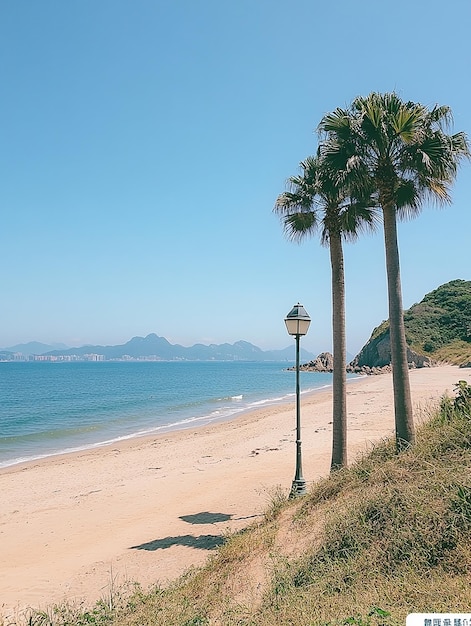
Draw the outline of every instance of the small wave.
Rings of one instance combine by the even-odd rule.
[[[353,381],[363,379],[367,377],[369,375],[365,374],[361,374],[360,373],[356,374],[353,374],[349,375],[347,379],[347,383],[351,381]]]
[[[328,384],[324,385],[312,388],[304,389],[300,392],[303,394],[313,393],[316,392],[324,390],[332,387],[332,385],[331,384]]]
[[[239,402],[244,398],[243,394],[241,394],[237,396],[224,396],[221,398],[213,398],[209,400],[206,401],[209,402]]]

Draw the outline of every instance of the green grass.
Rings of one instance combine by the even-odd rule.
[[[432,355],[435,360],[440,361],[444,361],[458,366],[464,364],[471,362],[471,343],[457,340],[439,349]]]
[[[445,398],[418,431],[417,445],[397,455],[393,441],[383,441],[350,467],[319,481],[305,497],[290,501],[278,490],[274,494],[264,520],[228,538],[203,567],[189,572],[168,588],[156,588],[145,594],[137,587],[100,602],[90,611],[57,606],[47,614],[31,613],[29,626],[159,626],[262,626],[289,625],[301,626],[355,624],[359,626],[393,626],[403,623],[409,612],[469,612],[471,597],[469,574],[471,566],[471,388],[464,382],[455,389],[455,398]]]
[[[420,303],[416,303],[404,312],[404,320],[406,339],[409,346],[417,354],[430,357],[434,362],[441,361],[457,365],[465,364],[471,361],[471,281],[454,280],[443,285],[426,295]],[[384,321],[378,327],[374,329],[368,343],[373,342],[388,335],[389,331],[389,321]]]

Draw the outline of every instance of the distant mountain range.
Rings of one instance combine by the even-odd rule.
[[[196,344],[190,347],[185,347],[178,344],[172,344],[165,338],[152,333],[144,337],[134,337],[125,344],[112,346],[90,345],[72,348],[63,347],[58,348],[35,342],[14,346],[0,351],[0,355],[4,357],[9,353],[21,353],[26,356],[39,355],[50,357],[74,356],[81,357],[92,354],[102,355],[105,360],[126,358],[130,357],[134,359],[145,358],[154,358],[158,360],[187,360],[191,361],[224,360],[269,361],[293,361],[295,357],[295,348],[294,344],[282,350],[264,351],[258,347],[246,341],[238,341],[233,344]],[[301,348],[300,353],[301,360],[308,360],[314,358],[313,354]]]
[[[66,344],[60,343],[50,345],[38,342],[33,341],[26,343],[17,345],[3,348],[0,352],[20,353],[26,356],[35,355],[40,355],[53,350],[65,350],[69,348]]]

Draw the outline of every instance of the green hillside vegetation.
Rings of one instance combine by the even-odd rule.
[[[471,281],[457,279],[443,285],[426,295],[421,302],[414,305],[404,312],[404,319],[407,342],[411,349],[419,354],[426,355],[437,361],[447,361],[453,364],[460,365],[471,360]],[[376,339],[389,332],[389,323],[385,321],[373,331],[371,339]]]
[[[462,381],[456,385],[454,398],[443,397],[439,406],[423,415],[416,445],[397,455],[394,440],[383,441],[347,469],[343,469],[318,482],[305,497],[289,501],[281,492],[273,494],[271,505],[262,521],[230,537],[213,554],[204,567],[190,571],[168,588],[157,587],[146,593],[137,588],[126,593],[116,591],[89,611],[78,611],[62,605],[46,613],[30,613],[28,626],[84,626],[89,624],[120,626],[259,626],[292,625],[301,626],[353,624],[358,626],[401,625],[409,612],[468,612],[471,605],[471,587],[468,582],[471,558],[471,387]]]

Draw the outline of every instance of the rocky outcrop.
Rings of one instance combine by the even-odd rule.
[[[299,366],[300,371],[305,371],[324,372],[333,373],[333,356],[330,352],[325,352],[320,354],[314,359],[310,361]],[[290,367],[286,369],[289,371],[295,371],[296,367]]]
[[[307,363],[300,365],[300,371],[324,372],[333,373],[333,355],[327,351],[323,353],[319,354],[317,358]],[[352,365],[353,361],[351,364],[346,365],[346,371],[352,373],[357,373],[371,375],[376,375],[392,370],[389,364],[382,367],[362,365],[363,366],[356,365]],[[292,366],[289,370],[296,370]]]
[[[370,339],[360,352],[346,367],[347,372],[370,375],[376,375],[391,371],[391,354],[390,347],[389,328],[376,336],[374,332]],[[320,353],[317,358],[307,363],[300,365],[300,371],[329,372],[333,372],[333,358],[332,354],[328,352]],[[419,354],[407,347],[407,355],[409,368],[433,367],[436,363],[429,357]],[[471,367],[471,362],[466,365],[464,363],[462,367]],[[288,368],[293,371],[296,368]]]
[[[317,358],[307,363],[300,366],[300,370],[306,371],[327,372],[333,372],[333,356],[330,352],[325,352],[318,355]]]
[[[391,370],[391,365],[389,364],[381,367],[362,365],[364,366],[353,365],[353,362],[347,365],[347,373],[355,373],[365,375],[377,375],[392,371]]]
[[[365,345],[360,352],[349,365],[349,371],[357,372],[362,371],[369,374],[368,369],[377,369],[390,368],[391,358],[390,340],[389,327],[377,335],[373,334],[369,341]],[[430,357],[416,353],[408,347],[407,350],[407,358],[410,368],[432,367],[434,363]]]

